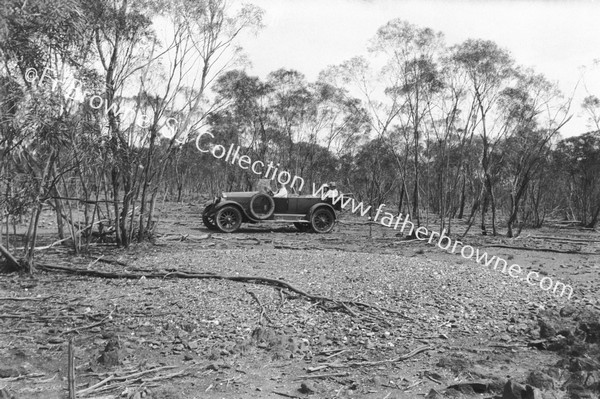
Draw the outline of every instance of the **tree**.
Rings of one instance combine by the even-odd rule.
[[[481,167],[483,176],[484,188],[480,195],[482,199],[481,216],[481,225],[482,233],[486,234],[485,216],[488,204],[491,206],[492,220],[492,233],[496,236],[496,202],[494,190],[495,178],[494,171],[502,156],[494,150],[507,133],[506,124],[496,124],[494,120],[494,108],[503,89],[510,83],[514,76],[514,62],[510,55],[507,51],[500,48],[493,41],[477,40],[468,40],[463,43],[453,47],[453,59],[467,74],[470,84],[470,92],[478,113],[472,116],[477,118],[476,123],[471,123],[470,128],[477,131],[482,141]]]

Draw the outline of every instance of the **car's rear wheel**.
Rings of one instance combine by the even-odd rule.
[[[210,230],[218,230],[218,226],[216,224],[214,217],[209,215],[212,211],[214,207],[214,205],[212,204],[207,206],[204,210],[202,214],[202,219],[205,226]]]
[[[240,228],[242,221],[242,215],[239,209],[233,206],[224,206],[223,208],[219,209],[215,217],[216,224],[219,230],[226,233],[230,233],[234,232]]]
[[[317,233],[326,233],[330,232],[333,228],[335,223],[335,215],[331,210],[324,207],[321,207],[313,212],[310,219],[310,225],[313,230]]]
[[[294,222],[294,226],[301,232],[306,232],[310,230],[311,229],[311,225],[308,223]]]
[[[252,217],[258,220],[263,220],[267,219],[273,215],[275,208],[275,204],[273,199],[270,195],[263,193],[258,193],[251,198],[249,206],[249,212]]]

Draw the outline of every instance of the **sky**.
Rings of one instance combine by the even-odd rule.
[[[593,67],[593,61],[600,58],[600,0],[549,1],[493,0],[303,0],[243,0],[263,8],[265,28],[255,36],[245,36],[241,43],[252,65],[247,72],[263,78],[270,72],[280,68],[294,69],[304,74],[309,81],[314,81],[321,70],[358,55],[368,55],[367,49],[369,41],[380,27],[392,19],[400,18],[421,27],[428,27],[444,33],[447,45],[457,44],[469,38],[492,40],[509,51],[519,65],[530,67],[557,83],[567,97],[574,95],[572,111],[573,118],[561,133],[567,137],[591,130],[579,105],[587,94],[600,95],[600,66]]]

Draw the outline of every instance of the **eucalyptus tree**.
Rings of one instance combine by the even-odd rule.
[[[376,36],[372,41],[370,50],[376,54],[383,54],[386,58],[386,64],[382,73],[389,83],[384,92],[393,99],[393,103],[401,105],[396,123],[410,130],[413,138],[413,175],[412,216],[418,226],[420,222],[419,207],[420,178],[420,150],[421,140],[427,127],[426,122],[427,115],[431,107],[434,94],[442,90],[444,85],[439,72],[437,61],[443,46],[443,34],[428,28],[421,28],[400,19],[395,19],[378,29]]]
[[[502,123],[496,123],[498,116],[495,112],[498,100],[503,90],[511,84],[515,75],[514,62],[508,51],[501,48],[495,43],[491,41],[470,39],[452,48],[452,56],[457,65],[465,72],[469,80],[470,92],[476,108],[475,123],[471,123],[470,128],[480,136],[482,142],[481,165],[483,184],[484,188],[478,197],[482,201],[481,212],[481,225],[482,233],[486,234],[485,216],[487,211],[488,203],[491,207],[492,219],[492,233],[496,236],[496,202],[494,188],[496,177],[493,172],[498,170],[497,165],[502,160],[502,155],[495,150],[508,131]]]
[[[558,144],[553,155],[556,168],[560,173],[554,178],[563,184],[555,184],[555,188],[558,187],[564,199],[564,207],[568,216],[580,221],[583,226],[592,228],[597,225],[600,215],[600,131],[595,131],[561,140]]]
[[[74,124],[72,103],[63,96],[65,89],[61,78],[79,66],[82,59],[87,54],[84,34],[86,23],[82,10],[82,4],[76,0],[61,0],[54,2],[9,0],[2,8],[0,15],[0,56],[2,60],[0,79],[4,96],[0,100],[0,189],[3,193],[5,202],[11,206],[7,213],[12,214],[18,209],[20,214],[27,207],[31,214],[24,250],[24,265],[31,273],[33,266],[33,258],[37,235],[37,228],[43,204],[56,194],[57,185],[63,175],[71,169],[70,132]]]
[[[570,119],[569,113],[570,99],[563,99],[561,94],[555,85],[547,80],[543,75],[536,74],[531,69],[517,72],[517,79],[514,85],[503,90],[499,99],[499,114],[507,131],[505,140],[502,144],[505,161],[507,188],[509,199],[509,208],[507,224],[507,234],[509,238],[515,236],[513,229],[529,185],[539,169],[544,165],[551,148],[552,141],[557,135],[559,131]],[[519,229],[519,233],[525,221],[522,220]]]

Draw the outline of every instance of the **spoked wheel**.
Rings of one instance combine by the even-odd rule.
[[[214,206],[214,205],[211,204],[206,207],[203,212],[202,217],[203,222],[206,227],[210,230],[218,230],[218,228],[215,221],[214,216],[209,216],[209,215],[212,210]]]
[[[235,207],[231,206],[225,206],[218,211],[215,217],[217,226],[219,230],[226,233],[230,233],[234,232],[240,228],[242,221],[242,215],[240,211]]]
[[[301,232],[305,232],[309,231],[311,227],[309,223],[294,222],[294,226]]]
[[[314,212],[311,217],[311,222],[310,224],[313,230],[317,233],[326,233],[330,232],[333,228],[335,223],[335,216],[332,211],[326,208],[322,207]]]

